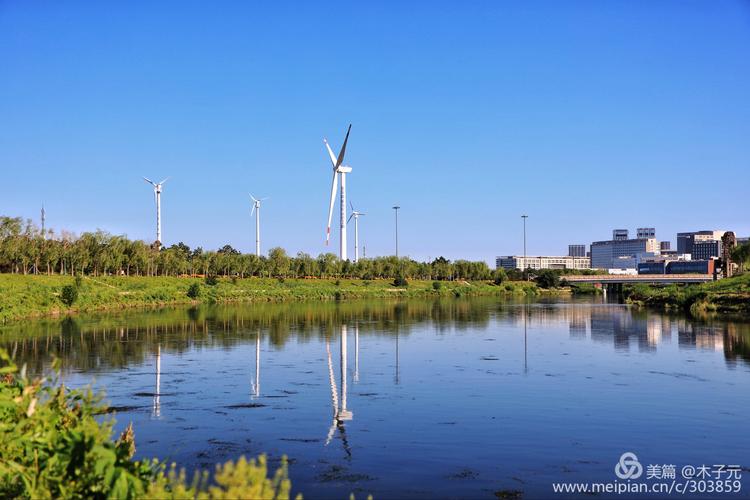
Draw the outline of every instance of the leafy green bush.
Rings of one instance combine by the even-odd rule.
[[[442,288],[442,283],[439,281],[433,281],[432,286],[433,290],[438,291]]]
[[[405,277],[401,275],[399,275],[394,279],[393,284],[394,286],[399,287],[404,287],[408,286],[408,283]]]
[[[200,297],[201,291],[200,285],[197,283],[192,283],[189,287],[187,291],[187,296],[192,299],[196,299]]]
[[[61,290],[60,299],[66,306],[70,307],[75,303],[78,298],[78,287],[74,285],[64,285]]]
[[[207,275],[204,280],[206,285],[210,286],[214,286],[218,284],[218,278],[214,275]]]
[[[501,268],[495,271],[493,281],[495,285],[500,285],[508,279],[508,275],[505,270]]]
[[[552,288],[556,288],[560,283],[560,274],[550,269],[541,269],[538,273],[535,279],[536,282],[539,287],[547,289]]]
[[[100,396],[94,396],[91,390],[71,390],[45,378],[30,379],[18,371],[6,351],[0,350],[0,498],[153,498],[196,499],[238,498],[289,499],[291,486],[285,458],[271,479],[267,477],[268,471],[265,456],[247,462],[244,457],[217,467],[212,484],[208,483],[208,473],[197,474],[193,483],[187,483],[184,471],[177,472],[174,464],[166,474],[166,466],[157,460],[134,461],[135,445],[133,429],[129,426],[117,440],[112,439],[113,420],[96,418],[108,411]]]

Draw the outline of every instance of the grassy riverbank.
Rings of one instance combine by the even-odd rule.
[[[0,279],[0,321],[91,311],[197,303],[246,302],[302,300],[338,300],[368,298],[443,297],[481,295],[536,295],[543,292],[534,284],[525,282],[506,282],[499,285],[483,281],[470,282],[464,281],[409,281],[407,286],[395,286],[392,281],[383,280],[315,279],[277,279],[273,278],[217,279],[215,284],[207,284],[205,280],[196,278],[158,277],[130,277],[120,276],[72,278],[68,276],[25,275],[1,274]],[[66,286],[75,288],[77,296],[70,306],[64,303],[62,292]],[[189,296],[191,285],[194,293]]]
[[[626,289],[625,294],[627,301],[636,305],[653,306],[668,310],[680,310],[688,312],[694,316],[699,316],[715,313],[724,313],[750,315],[750,272],[742,275],[709,283],[694,285],[658,287],[645,285],[635,285]]]

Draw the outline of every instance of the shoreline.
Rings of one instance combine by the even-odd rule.
[[[127,277],[123,276],[85,277],[77,281],[73,276],[24,275],[2,274],[0,278],[0,321],[6,325],[13,322],[41,318],[55,318],[91,312],[121,311],[131,309],[156,309],[173,306],[224,303],[251,303],[305,301],[330,301],[399,298],[440,298],[470,296],[493,296],[504,297],[569,295],[568,289],[542,289],[532,282],[505,282],[498,285],[487,281],[442,281],[412,280],[405,286],[395,286],[391,280],[246,278],[242,279],[220,278],[212,285],[206,284],[205,279],[182,277]],[[62,302],[61,291],[64,286],[76,286],[77,298],[69,307]],[[191,288],[197,287],[198,295],[193,297],[188,295]]]
[[[660,287],[641,285],[635,285],[624,290],[624,297],[626,302],[635,306],[654,308],[665,312],[680,311],[694,318],[701,318],[712,316],[727,315],[744,319],[750,318],[750,273],[713,282],[696,285],[679,286],[675,285]]]

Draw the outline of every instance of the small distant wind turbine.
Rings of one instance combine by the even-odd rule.
[[[142,178],[154,187],[154,193],[156,205],[156,239],[155,243],[158,249],[161,249],[162,244],[161,223],[161,207],[160,200],[162,189],[162,185],[170,178],[168,177],[157,183],[155,183],[149,179],[145,177]]]
[[[260,212],[261,202],[270,199],[267,197],[258,199],[254,198],[252,194],[249,195],[253,201],[253,207],[251,210],[251,217],[255,212],[256,218],[256,256],[260,257]]]
[[[351,123],[347,131],[344,142],[338,156],[335,156],[331,148],[326,139],[324,141],[333,166],[333,175],[326,236],[326,246],[330,239],[330,230],[337,186],[338,175],[340,174],[341,178],[340,199],[340,259],[347,260],[346,218],[346,174],[352,171],[351,167],[342,165],[349,135],[351,128]]]
[[[352,211],[347,223],[354,217],[355,231],[355,247],[354,245],[355,250],[354,263],[358,262],[359,256],[358,233],[358,218],[363,215],[367,215],[365,213],[361,212],[355,210],[350,200],[350,206]]]

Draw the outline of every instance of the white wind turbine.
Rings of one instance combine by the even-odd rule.
[[[260,212],[261,202],[269,199],[268,197],[259,199],[254,198],[252,194],[249,195],[253,201],[253,207],[251,210],[251,217],[255,212],[256,218],[256,256],[260,257]]]
[[[156,206],[156,243],[158,249],[161,249],[162,244],[161,223],[161,207],[160,200],[162,189],[162,185],[170,178],[168,177],[164,179],[158,183],[155,183],[149,179],[145,177],[142,178],[154,187],[154,191]]]
[[[340,259],[347,260],[346,218],[346,174],[352,171],[351,167],[342,165],[343,160],[348,139],[351,128],[351,123],[347,131],[343,145],[339,153],[338,157],[336,157],[326,139],[323,139],[333,165],[333,175],[326,238],[326,244],[328,244],[330,237],[330,230],[337,186],[338,175],[340,174],[341,178],[340,199]]]
[[[349,203],[352,211],[347,223],[354,217],[355,231],[355,244],[354,248],[355,250],[354,263],[358,262],[359,258],[358,232],[358,218],[363,215],[367,215],[365,213],[361,212],[355,210],[351,201]]]

